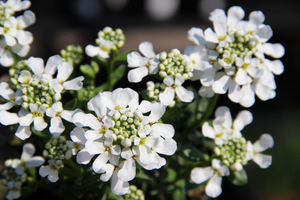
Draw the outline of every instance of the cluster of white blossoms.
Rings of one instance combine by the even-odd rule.
[[[59,178],[59,169],[63,167],[63,161],[69,159],[73,156],[72,155],[76,153],[73,142],[68,140],[63,136],[59,135],[54,135],[46,144],[43,152],[43,156],[47,159],[48,165],[44,165],[40,167],[39,172],[39,174],[43,177],[47,177],[50,182],[56,182]]]
[[[212,97],[215,93],[219,94],[223,94],[227,93],[230,100],[245,107],[249,107],[253,105],[255,101],[255,95],[264,101],[275,97],[275,92],[276,86],[273,74],[278,75],[283,72],[284,66],[280,60],[270,60],[269,56],[276,59],[281,58],[284,54],[284,48],[280,43],[273,44],[267,42],[273,34],[272,29],[267,25],[263,24],[265,17],[261,11],[252,11],[249,16],[249,21],[242,20],[245,14],[243,9],[237,6],[233,6],[228,10],[227,17],[223,10],[217,9],[212,12],[209,19],[213,22],[214,32],[210,27],[204,31],[199,28],[192,28],[188,33],[188,38],[198,46],[188,46],[185,50],[185,54],[189,56],[194,64],[194,75],[193,80],[200,80],[202,86],[199,91],[200,96]]]
[[[150,75],[158,75],[159,78],[162,79],[163,83],[159,83],[159,86],[154,84],[154,82],[152,81],[147,82],[147,94],[152,100],[161,102],[166,106],[174,106],[176,102],[191,102],[194,98],[194,93],[185,89],[182,85],[185,81],[191,79],[193,76],[193,66],[192,62],[189,57],[183,54],[177,49],[173,49],[170,53],[162,52],[156,55],[153,49],[153,45],[149,42],[143,42],[139,45],[139,49],[144,56],[141,55],[137,52],[131,52],[127,57],[128,67],[133,69],[129,71],[128,76],[128,81],[137,83],[141,81],[145,76]]]
[[[63,62],[61,56],[56,55],[49,58],[45,66],[43,59],[39,58],[31,57],[28,60],[22,61],[18,69],[18,67],[10,69],[11,80],[16,88],[16,92],[5,82],[0,82],[0,95],[8,101],[4,104],[0,105],[0,123],[4,125],[20,124],[16,132],[16,136],[23,140],[29,138],[31,134],[31,125],[33,124],[34,129],[38,131],[43,131],[48,125],[45,120],[47,115],[51,120],[51,124],[49,129],[52,134],[61,134],[65,128],[61,119],[71,122],[74,111],[70,111],[64,110],[61,102],[60,102],[62,93],[67,90],[78,90],[82,88],[83,75],[70,80],[68,80],[73,71],[73,66],[67,62]],[[17,114],[8,110],[15,110],[14,107],[21,107]],[[56,74],[55,78],[52,76]]]
[[[41,166],[44,162],[44,158],[40,156],[33,156],[35,152],[35,147],[30,143],[26,143],[23,147],[23,151],[20,159],[14,158],[16,159],[10,159],[6,160],[4,164],[5,168],[2,172],[4,179],[2,179],[2,183],[8,188],[8,192],[6,196],[7,199],[15,199],[20,197],[21,195],[21,190],[22,184],[26,181],[27,177],[27,171],[25,171],[29,168],[33,168]]]
[[[127,193],[129,189],[129,181],[135,178],[136,172],[136,162],[147,170],[158,169],[167,163],[165,159],[158,154],[173,155],[177,149],[177,145],[173,137],[174,133],[174,129],[172,125],[168,124],[158,123],[165,111],[165,106],[159,102],[151,103],[145,100],[139,104],[139,98],[138,93],[131,89],[127,88],[119,88],[111,92],[104,92],[99,94],[88,102],[88,109],[96,114],[80,112],[76,112],[73,117],[73,123],[77,126],[71,133],[71,139],[80,146],[80,150],[77,155],[77,162],[81,164],[88,164],[95,155],[97,157],[93,161],[92,167],[95,172],[102,174],[100,180],[105,182],[111,179],[111,189],[114,194],[118,195],[122,195]]]
[[[244,128],[244,127],[252,122],[252,114],[246,110],[239,112],[234,121],[232,119],[229,108],[221,105],[215,112],[215,119],[213,120],[211,125],[207,122],[204,123],[202,127],[202,132],[204,136],[213,139],[216,145],[214,153],[211,167],[197,167],[192,170],[191,175],[192,181],[198,184],[210,179],[206,186],[206,194],[211,197],[216,197],[220,195],[222,191],[221,186],[222,176],[228,176],[231,171],[242,171],[243,166],[247,164],[249,160],[252,160],[262,168],[266,168],[270,166],[272,162],[272,157],[269,155],[260,154],[265,150],[272,147],[274,143],[272,136],[266,133],[261,136],[260,139],[253,144],[249,141],[246,141],[241,132]]]
[[[4,2],[2,0],[0,3],[0,65],[7,67],[12,65],[15,63],[14,59],[14,55],[22,57],[26,56],[28,54],[33,38],[32,34],[28,31],[24,30],[35,22],[35,16],[33,12],[25,9],[28,9],[32,3],[28,0],[8,0]],[[27,10],[23,14],[15,17],[16,12],[23,11],[23,10]]]
[[[86,46],[85,51],[88,56],[92,57],[99,56],[103,58],[109,58],[111,53],[117,51],[124,46],[125,42],[125,37],[122,30],[120,29],[113,30],[111,27],[105,27],[103,30],[99,31],[97,40],[96,41],[97,46],[91,45]]]

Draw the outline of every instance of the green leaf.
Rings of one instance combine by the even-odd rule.
[[[202,152],[195,147],[191,145],[185,145],[180,148],[179,154],[185,158],[186,159],[191,161],[195,161],[200,162],[200,161],[205,162],[209,160],[210,159],[208,155]]]
[[[123,54],[119,54],[115,57],[115,61],[126,61],[127,59],[127,55],[134,50],[129,50],[122,53]]]
[[[229,177],[228,177],[231,182],[236,185],[240,186],[245,185],[248,181],[247,174],[245,170],[243,169],[239,171],[233,171],[231,172]]]
[[[186,198],[185,194],[183,193],[181,189],[180,190],[179,188],[175,190],[173,194],[173,200],[185,200]]]
[[[125,65],[121,65],[118,67],[112,72],[112,77],[111,75],[112,81],[112,85],[115,85],[116,83],[117,82],[122,78],[126,70],[126,66]]]

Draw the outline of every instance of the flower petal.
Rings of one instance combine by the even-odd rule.
[[[145,41],[146,42],[142,42],[139,46],[139,49],[143,55],[147,57],[147,58],[151,58],[155,57],[155,52],[154,52],[152,43]]]
[[[179,98],[181,101],[186,102],[192,102],[194,98],[194,94],[193,92],[186,89],[182,86],[178,86],[180,87],[176,87],[175,90],[176,94]]]
[[[52,134],[57,135],[61,134],[65,129],[64,124],[63,126],[62,119],[59,117],[55,117],[51,118],[51,125],[49,129]]]
[[[191,180],[197,184],[200,184],[207,180],[211,177],[213,176],[214,172],[214,170],[210,167],[205,167],[203,168],[197,167],[195,168],[191,171],[191,172],[190,176]]]
[[[19,116],[15,113],[11,113],[4,110],[0,110],[0,123],[6,126],[19,123]]]
[[[268,155],[264,155],[264,154],[257,153],[253,158],[253,161],[259,165],[260,167],[264,169],[269,167],[272,163],[272,156]]]
[[[253,144],[254,146],[254,151],[258,152],[262,152],[266,150],[267,149],[272,148],[274,144],[274,141],[271,135],[266,133],[264,134],[262,134],[258,141],[257,141]]]
[[[86,150],[87,149],[83,149],[77,153],[76,159],[77,163],[86,165],[87,164],[88,164],[94,155],[89,154]]]
[[[104,152],[102,153],[97,157],[93,163],[92,167],[93,169],[96,173],[100,172],[100,171],[104,165],[108,162],[109,158],[109,156],[108,152]]]
[[[136,83],[141,82],[141,81],[144,77],[148,75],[148,68],[144,66],[143,66],[141,67],[140,67],[133,69],[128,72],[128,81],[131,82]]]
[[[171,105],[172,101],[173,102],[175,95],[175,90],[171,87],[167,87],[164,91],[164,92],[159,94],[159,99],[161,103],[162,103],[166,106]]]
[[[174,136],[175,130],[173,126],[169,124],[156,123],[151,126],[152,130],[152,132],[154,135],[158,135],[161,136],[166,139],[168,138],[172,138]]]
[[[236,118],[233,123],[233,126],[235,130],[241,131],[244,127],[252,122],[253,118],[252,113],[249,111],[246,110],[239,112]]]
[[[126,160],[121,164],[120,171],[119,169],[118,175],[119,179],[120,179],[125,182],[130,181],[135,178],[136,174],[136,167],[135,160],[132,158]]]
[[[222,180],[222,177],[217,175],[213,175],[206,186],[205,190],[206,194],[210,197],[213,197],[214,198],[219,196],[222,192],[221,184]]]
[[[125,182],[118,178],[118,172],[117,170],[113,173],[111,187],[112,192],[116,195],[123,195],[127,193],[129,189],[129,183],[127,182]]]

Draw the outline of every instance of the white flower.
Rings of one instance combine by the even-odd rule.
[[[191,102],[194,98],[194,93],[191,91],[189,91],[182,86],[182,85],[185,80],[184,78],[180,76],[175,78],[175,82],[173,76],[167,76],[163,81],[167,86],[164,91],[163,93],[159,94],[159,100],[166,106],[170,106],[173,101],[175,97],[175,94],[181,101],[186,102]]]
[[[56,164],[55,163],[53,160],[49,160],[51,161],[48,161],[49,165],[43,166],[41,166],[39,170],[39,174],[43,177],[44,177],[48,176],[47,177],[49,181],[54,183],[55,182],[59,179],[59,175],[58,177],[60,167]]]
[[[215,118],[212,123],[211,127],[208,122],[205,122],[202,127],[202,132],[204,136],[213,139],[217,145],[221,145],[228,140],[232,138],[240,138],[242,135],[240,131],[247,125],[251,123],[253,119],[252,114],[248,111],[245,110],[238,113],[238,114],[234,121],[232,121],[232,119],[229,108],[225,106],[220,106],[222,107],[218,107],[215,113]]]
[[[74,111],[72,111],[64,110],[63,107],[62,103],[59,101],[55,103],[52,106],[46,110],[46,115],[49,117],[51,117],[51,125],[49,129],[52,134],[61,134],[65,129],[64,124],[63,126],[62,118],[67,121],[72,122],[72,116],[74,113]]]
[[[274,141],[271,135],[266,133],[261,135],[260,139],[253,144],[249,141],[247,144],[248,152],[248,160],[252,160],[256,163],[262,168],[268,168],[272,163],[272,156],[268,155],[265,155],[260,152],[262,152],[269,148],[272,148],[274,144]]]
[[[206,186],[205,191],[208,196],[214,198],[219,196],[222,192],[221,184],[222,182],[222,176],[229,176],[229,168],[226,166],[221,164],[220,160],[214,159],[212,161],[212,166],[210,167],[197,167],[192,170],[190,176],[192,181],[196,183],[197,184],[203,183],[205,181],[209,179],[209,180]]]
[[[149,74],[153,74],[157,73],[159,61],[158,62],[157,56],[154,51],[152,43],[148,42],[145,41],[140,44],[139,47],[140,52],[144,55],[144,57],[139,54],[139,53],[134,51],[134,52],[129,53],[127,56],[128,67],[133,68],[135,69],[130,70],[128,74],[128,80],[135,83],[140,82],[143,78]]]
[[[28,9],[31,5],[31,2],[28,0],[8,0],[5,2],[1,1],[0,4],[0,6],[4,6],[5,7],[5,11],[8,15],[12,15],[16,12]]]
[[[8,83],[4,82],[1,82],[0,85],[0,96],[7,100],[8,100],[8,102],[4,104],[0,104],[0,110],[8,110],[12,108],[12,107],[16,105],[20,105],[22,101],[21,95],[21,91],[20,90],[14,91],[9,87]]]
[[[40,156],[32,156],[35,152],[35,147],[30,143],[26,143],[23,147],[23,151],[21,157],[21,159],[10,159],[6,160],[4,164],[5,166],[4,170],[2,172],[5,178],[1,180],[3,184],[7,186],[8,190],[9,190],[6,196],[7,199],[15,199],[20,197],[21,195],[21,189],[22,185],[26,180],[28,171],[27,173],[26,169],[41,166],[44,162],[44,158]]]
[[[99,42],[99,46],[95,46],[91,45],[86,46],[85,51],[87,55],[91,57],[98,56],[102,57],[103,58],[109,58],[109,54],[111,49],[112,49],[114,45],[112,41],[109,41],[102,39]]]
[[[33,156],[33,155],[35,152],[35,147],[30,143],[26,143],[23,147],[23,151],[21,157],[21,159],[13,159],[12,162],[11,166],[16,169],[16,173],[21,174],[28,168],[37,167],[41,166],[44,162],[44,158],[40,156]]]
[[[165,106],[160,103],[151,103],[147,101],[142,101],[139,105],[137,92],[127,88],[119,88],[111,92],[104,92],[99,94],[88,102],[88,108],[96,113],[96,116],[92,114],[86,114],[82,112],[76,112],[73,117],[73,122],[77,127],[71,133],[72,140],[82,146],[80,151],[77,155],[77,162],[83,164],[88,164],[93,156],[97,156],[92,165],[94,171],[98,173],[106,173],[101,175],[101,180],[108,181],[112,175],[112,191],[116,194],[125,194],[128,190],[128,181],[134,179],[136,171],[136,161],[143,167],[148,170],[161,168],[167,162],[157,154],[173,155],[178,147],[173,137],[174,133],[174,128],[168,124],[157,123],[165,111]],[[144,113],[151,113],[145,117]]]
[[[35,16],[33,12],[29,11],[25,11],[23,15],[17,17],[11,16],[3,22],[3,27],[0,27],[0,36],[2,35],[4,38],[0,37],[0,64],[6,67],[12,65],[14,61],[13,56],[14,53],[21,57],[26,56],[30,48],[29,44],[31,44],[33,40],[33,36],[30,32],[23,30],[35,22]]]
[[[271,61],[265,58],[265,55],[278,59],[284,55],[284,47],[280,44],[275,44],[267,43],[273,34],[270,26],[263,24],[264,20],[264,16],[262,12],[258,11],[251,12],[248,21],[242,20],[244,16],[244,11],[241,7],[235,6],[228,9],[227,16],[222,9],[216,9],[211,13],[210,18],[214,26],[214,32],[210,27],[203,32],[201,29],[192,28],[188,34],[188,38],[199,46],[186,48],[186,54],[190,56],[194,63],[195,67],[195,75],[194,80],[198,78],[203,85],[198,94],[212,97],[211,88],[214,93],[221,94],[227,93],[230,100],[245,107],[249,107],[253,105],[255,101],[255,94],[262,100],[267,100],[275,97],[275,83],[273,74],[280,75],[283,71],[283,65],[280,60]],[[265,81],[266,77],[268,81]]]

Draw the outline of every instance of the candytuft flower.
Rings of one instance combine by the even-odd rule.
[[[274,74],[278,75],[282,73],[284,68],[282,62],[279,60],[270,61],[265,55],[276,59],[281,58],[284,54],[284,47],[280,44],[273,44],[267,42],[273,34],[270,26],[263,24],[264,16],[261,11],[250,12],[249,21],[241,20],[244,16],[244,11],[241,7],[233,6],[227,11],[227,17],[223,10],[217,9],[211,13],[210,18],[214,26],[214,32],[210,27],[203,32],[201,29],[192,28],[188,34],[188,38],[192,41],[196,43],[199,47],[187,47],[186,54],[190,56],[195,65],[195,79],[198,78],[203,85],[199,92],[201,95],[211,97],[213,93],[222,94],[228,93],[228,96],[231,101],[238,103],[245,107],[249,107],[253,105],[255,101],[255,94],[262,100],[274,99],[276,86],[275,87]]]
[[[111,92],[104,92],[99,94],[88,102],[88,108],[96,113],[96,116],[92,114],[86,114],[82,112],[76,112],[73,117],[73,122],[78,127],[73,130],[71,139],[77,143],[84,146],[77,156],[77,162],[84,164],[88,164],[93,156],[97,156],[92,165],[93,169],[96,173],[103,173],[100,180],[107,181],[112,177],[112,192],[119,195],[127,193],[129,186],[128,182],[134,179],[136,171],[136,161],[144,168],[148,170],[158,169],[166,163],[165,159],[159,156],[159,154],[169,155],[173,155],[177,149],[177,145],[173,138],[174,132],[174,128],[168,124],[157,123],[166,110],[163,104],[159,103],[151,103],[147,101],[142,101],[139,105],[138,100],[138,95],[134,90],[127,88],[119,88]],[[149,116],[144,114],[150,112]]]

